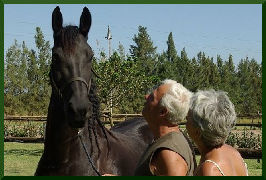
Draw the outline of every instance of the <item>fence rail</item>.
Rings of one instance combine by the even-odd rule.
[[[117,123],[122,122],[126,119],[128,118],[139,117],[144,117],[140,114],[112,114],[111,116],[110,112],[102,112],[101,116],[103,124],[109,124],[112,126]],[[47,117],[48,116],[5,116],[3,121],[13,121],[28,122],[32,121],[37,122],[42,122],[46,125]],[[239,148],[238,150],[242,156],[243,158],[252,159],[261,159],[262,157],[262,150],[260,149],[253,149]],[[43,143],[45,138],[46,137],[38,137],[40,138],[32,137],[16,137],[6,136],[4,139],[5,142],[24,142],[39,143]],[[256,124],[251,117],[251,123],[237,123],[236,126],[251,126],[255,127],[262,128],[262,124],[259,120]],[[195,153],[199,155],[199,153],[196,147],[194,147]],[[181,122],[180,125],[185,125],[185,122]],[[240,117],[240,119],[242,118],[244,117]]]
[[[122,122],[128,118],[139,117],[143,117],[142,114],[112,114],[112,115],[108,112],[104,112],[101,114],[102,122],[105,124],[111,124],[112,127],[115,124]],[[41,121],[46,122],[47,118],[47,116],[5,116],[4,119],[6,121],[34,121],[39,122],[37,121],[43,122]],[[261,128],[262,127],[262,123],[260,122],[255,123],[252,119],[252,123],[236,123],[236,126],[249,126]],[[185,122],[182,122],[178,125],[185,125]],[[244,117],[239,117],[242,118]],[[246,117],[249,118],[251,117]]]

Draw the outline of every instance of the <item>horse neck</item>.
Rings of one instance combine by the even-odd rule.
[[[52,94],[48,110],[46,129],[45,136],[44,150],[44,154],[51,160],[58,163],[64,162],[68,160],[67,158],[70,150],[71,143],[77,139],[77,130],[74,130],[69,127],[66,120],[64,116],[63,106],[60,102],[56,102],[54,99],[53,94]]]
[[[56,160],[60,163],[66,162],[70,159],[71,150],[73,150],[73,146],[80,146],[82,149],[82,145],[78,137],[78,130],[75,130],[70,127],[69,126],[64,116],[63,104],[59,101],[55,101],[52,93],[49,106],[47,120],[46,130],[46,134],[44,146],[45,146],[44,151],[45,154],[54,161]],[[106,147],[107,141],[103,132],[103,130],[96,121],[90,122],[91,129],[87,121],[80,134],[82,139],[86,146],[86,147],[90,154],[95,153],[98,157],[101,152],[100,152],[103,147]],[[78,156],[77,152],[75,155]]]

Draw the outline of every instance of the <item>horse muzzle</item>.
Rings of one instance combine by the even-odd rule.
[[[83,128],[88,120],[92,112],[91,111],[89,104],[90,104],[88,100],[86,98],[79,101],[73,101],[68,104],[65,112],[66,118],[70,126],[70,127],[75,128]]]

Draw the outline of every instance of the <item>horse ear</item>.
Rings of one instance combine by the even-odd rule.
[[[80,18],[80,23],[79,28],[81,35],[82,33],[84,37],[87,37],[89,30],[91,26],[91,15],[87,7],[84,7],[83,10],[82,14]]]
[[[61,30],[62,29],[62,25],[63,21],[62,15],[60,11],[60,8],[57,6],[54,10],[52,14],[52,26],[54,33],[55,34]]]

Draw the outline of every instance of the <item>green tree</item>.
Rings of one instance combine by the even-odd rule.
[[[38,70],[35,75],[36,77],[37,75],[36,81],[35,92],[37,91],[37,96],[34,97],[36,104],[36,108],[35,106],[36,112],[34,112],[40,114],[45,113],[46,115],[47,111],[49,102],[49,97],[51,92],[51,88],[49,84],[49,74],[51,59],[51,53],[50,42],[45,40],[45,39],[41,30],[38,26],[36,29],[35,42],[37,50],[36,54],[34,55],[37,57],[30,56],[33,58],[33,62],[35,58],[36,59],[38,68]]]
[[[250,82],[249,67],[248,69],[249,64],[249,60],[247,59],[243,60],[243,58],[238,65],[238,70],[237,75],[239,80],[240,88],[240,97],[238,103],[238,110],[239,114],[244,114],[246,115],[250,113],[249,110],[250,110],[249,103],[251,100],[252,102],[252,97],[249,96],[249,92],[251,89]]]
[[[174,44],[172,32],[171,32],[168,37],[168,39],[166,43],[167,45],[167,51],[162,53],[163,54],[158,55],[157,67],[157,74],[160,80],[168,79],[172,79],[176,80],[180,82],[181,80],[179,74],[179,60],[177,54],[177,52],[175,48],[175,44]]]
[[[205,89],[210,88],[210,80],[209,80],[211,72],[211,65],[209,57],[206,57],[204,52],[199,52],[197,55],[197,64],[196,68],[194,68],[196,72],[197,78],[195,86],[194,90],[195,89]]]
[[[28,86],[27,75],[25,72],[27,68],[26,60],[27,58],[27,51],[28,51],[24,42],[22,46],[18,44],[16,40],[15,39],[15,43],[8,50],[6,54],[5,64],[4,83],[4,99],[5,113],[10,114],[25,114],[24,106],[23,101],[25,99],[25,95],[28,91]]]
[[[126,59],[126,58],[124,46],[119,42],[118,50],[119,54],[119,55],[123,61],[124,60]]]
[[[156,47],[153,46],[153,43],[148,33],[147,32],[147,28],[142,26],[139,26],[137,35],[134,35],[133,41],[134,41],[136,45],[130,45],[130,51],[132,59],[138,63],[139,69],[140,67],[142,71],[144,71],[147,76],[151,76],[156,70]]]
[[[210,71],[211,69],[209,81],[210,83],[210,88],[212,88],[216,90],[218,90],[220,86],[221,80],[221,78],[219,73],[219,69],[215,63],[214,64],[213,59],[212,57],[210,64]]]
[[[4,104],[5,108],[5,113],[9,114],[30,115],[42,115],[47,113],[48,106],[50,93],[51,89],[49,86],[49,79],[48,75],[49,71],[49,67],[51,59],[51,51],[49,41],[45,41],[43,34],[40,28],[37,27],[36,30],[35,41],[37,49],[37,53],[33,50],[29,50],[23,41],[22,46],[18,44],[16,40],[14,44],[8,50],[6,54],[5,65],[4,84],[5,88],[4,93],[5,100]]]
[[[190,61],[187,55],[185,48],[183,48],[181,52],[181,55],[180,60],[178,57],[176,61],[176,71],[178,76],[177,78],[185,87],[189,86],[191,77],[191,74],[193,69],[190,63]]]
[[[133,41],[137,44],[135,45],[130,45],[130,52],[133,58],[136,58],[145,61],[146,59],[150,59],[154,58],[156,51],[156,47],[153,46],[153,43],[148,33],[147,32],[147,28],[142,26],[139,26],[138,29],[138,34],[136,35],[134,35]]]
[[[257,63],[253,58],[251,61],[247,58],[241,60],[238,66],[238,69],[237,76],[239,80],[240,92],[238,103],[238,109],[241,114],[246,115],[257,115],[258,111],[262,112],[262,82],[261,65],[257,64]]]
[[[168,37],[167,44],[167,50],[166,54],[167,52],[167,57],[168,61],[173,62],[176,60],[177,56],[177,51],[176,51],[174,42],[172,33],[171,31]]]
[[[251,59],[250,63],[249,64],[250,79],[251,81],[250,83],[252,87],[252,91],[250,92],[250,96],[253,97],[253,100],[250,106],[251,106],[252,115],[257,115],[257,111],[262,112],[262,78],[261,65],[258,64],[255,59]]]
[[[144,101],[144,93],[147,87],[152,81],[151,77],[145,76],[144,72],[139,70],[136,62],[129,59],[124,61],[115,51],[108,61],[98,63],[95,60],[93,66],[101,78],[97,80],[97,84],[99,91],[99,95],[102,105],[102,110],[109,110],[112,106],[114,112],[131,113],[140,113],[142,109]]]
[[[220,79],[221,79],[220,83],[218,87],[221,90],[228,92],[228,94],[231,100],[234,104],[237,104],[239,101],[239,97],[240,91],[238,78],[237,78],[235,66],[233,62],[233,57],[230,53],[228,59],[229,60],[227,60],[223,62],[219,55],[217,58],[217,65],[218,71],[220,75]],[[238,112],[238,109],[237,110]]]
[[[105,52],[103,51],[101,51],[100,54],[100,61],[103,62],[107,60],[107,57]]]
[[[221,55],[217,55],[217,65],[218,71],[220,75],[221,76],[222,76],[223,70],[223,61],[221,57],[219,56]]]
[[[35,115],[40,113],[39,104],[38,106],[39,102],[38,96],[39,90],[38,84],[39,82],[39,72],[38,61],[36,57],[36,52],[33,50],[31,50],[28,61],[28,67],[27,71],[29,83],[29,90],[27,94],[27,98],[25,101],[27,105],[28,112],[33,112],[31,113]],[[44,112],[40,114],[45,114],[45,111],[42,111]]]
[[[193,92],[196,92],[198,87],[199,87],[198,80],[198,76],[197,72],[199,72],[198,68],[199,70],[199,67],[197,61],[195,57],[194,56],[190,62],[190,71],[188,72],[189,76],[189,80],[188,83],[187,88]]]
[[[229,57],[228,61],[225,61],[222,65],[222,67],[219,63],[219,69],[221,77],[221,83],[220,88],[228,92],[229,91],[231,90],[232,85],[234,85],[234,83],[235,83],[233,78],[235,75],[235,68],[233,62],[232,55],[229,55]]]
[[[170,62],[167,57],[167,53],[165,52],[164,52],[158,56],[157,67],[156,71],[156,75],[157,75],[159,80],[170,79],[174,79],[176,80],[178,76],[178,71],[176,69],[177,66],[175,66],[177,62],[176,63],[177,59],[174,60],[174,62]]]

